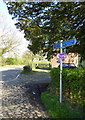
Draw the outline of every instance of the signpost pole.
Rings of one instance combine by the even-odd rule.
[[[74,39],[67,41],[63,42],[63,40],[60,40],[60,43],[54,44],[53,48],[56,49],[56,48],[60,48],[60,103],[62,103],[62,60],[63,56],[62,52],[62,48],[66,48],[68,46],[75,45],[76,43],[76,39]],[[65,57],[64,56],[64,58],[65,58]]]
[[[62,103],[62,58],[60,58],[60,103]],[[63,40],[60,40],[60,54],[62,54],[62,44]]]

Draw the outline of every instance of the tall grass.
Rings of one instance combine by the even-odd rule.
[[[73,118],[81,120],[83,120],[81,113],[74,109],[68,104],[64,103],[60,104],[62,103],[59,103],[59,100],[57,96],[53,94],[46,92],[45,92],[41,94],[41,97],[42,101],[44,104],[47,110],[49,115],[53,118],[59,118],[59,120],[69,120]]]

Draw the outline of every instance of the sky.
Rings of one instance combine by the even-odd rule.
[[[16,42],[16,40],[20,41],[20,45],[18,47],[18,51],[19,55],[25,51],[26,51],[28,43],[29,42],[25,40],[27,39],[24,38],[24,31],[19,32],[21,31],[19,30],[18,30],[14,24],[16,23],[14,22],[16,21],[12,20],[12,16],[8,13],[8,10],[6,4],[2,1],[4,0],[0,0],[0,34],[3,34],[3,32],[6,33],[8,33],[10,37],[15,39]]]

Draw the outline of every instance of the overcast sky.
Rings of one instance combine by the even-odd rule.
[[[13,34],[13,32],[16,33],[15,37],[16,35],[15,39],[19,38],[17,39],[20,40],[22,45],[21,45],[17,48],[21,48],[19,49],[20,51],[20,53],[26,50],[27,44],[27,43],[24,37],[24,32],[22,31],[21,33],[17,28],[16,30],[16,26],[13,24],[16,23],[12,20],[12,16],[10,15],[9,15],[7,7],[5,3],[3,3],[3,0],[0,0],[0,34],[4,32],[3,31],[7,32],[5,31],[9,32],[10,30]],[[22,49],[23,48],[25,49]]]

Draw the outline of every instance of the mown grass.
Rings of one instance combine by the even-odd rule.
[[[50,70],[38,69],[33,69],[33,71],[38,72],[50,72]]]
[[[4,68],[15,67],[23,67],[25,65],[0,65],[0,68]]]
[[[81,113],[75,110],[71,107],[71,105],[64,103],[59,103],[58,97],[56,95],[46,92],[45,92],[41,94],[41,98],[43,103],[45,106],[47,110],[49,115],[53,118],[62,118],[62,120],[67,119],[68,119],[68,120],[72,118],[73,120],[73,118],[78,119],[79,118],[79,120],[81,119],[82,120],[83,120],[82,117]]]

